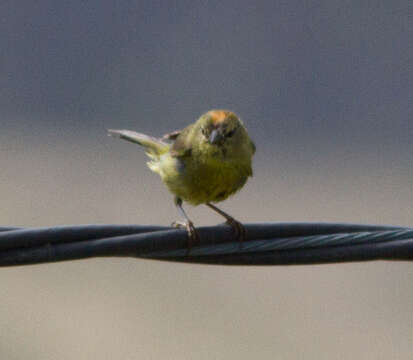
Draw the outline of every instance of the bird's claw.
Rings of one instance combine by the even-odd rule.
[[[198,233],[194,225],[191,221],[174,221],[171,225],[172,227],[177,228],[181,228],[186,229],[188,236],[188,246],[187,253],[188,255],[193,245],[194,244],[199,243],[200,238]]]
[[[231,217],[229,217],[225,223],[226,224],[232,227],[235,233],[235,238],[239,241],[240,249],[242,249],[242,247],[243,243],[246,238],[246,231],[244,225],[238,221]]]

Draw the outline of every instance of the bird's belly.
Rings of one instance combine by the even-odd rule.
[[[170,159],[169,161],[175,161],[174,166],[170,166],[166,167],[161,175],[162,179],[172,193],[190,203],[195,205],[208,202],[216,202],[224,200],[242,187],[245,183],[249,175],[248,170],[241,166],[222,161],[212,161],[208,163],[195,163],[189,160]]]

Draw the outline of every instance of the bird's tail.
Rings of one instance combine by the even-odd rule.
[[[157,158],[168,151],[170,145],[160,139],[156,138],[140,133],[128,130],[116,130],[108,129],[108,135],[111,136],[116,137],[138,144],[144,147],[148,155],[152,158]]]

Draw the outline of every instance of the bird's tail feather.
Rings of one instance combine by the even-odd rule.
[[[138,144],[144,147],[150,157],[162,155],[168,151],[170,145],[160,139],[156,138],[140,133],[128,130],[116,130],[108,129],[108,135],[111,136],[116,137]]]

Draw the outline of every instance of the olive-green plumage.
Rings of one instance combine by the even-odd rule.
[[[126,130],[109,130],[110,134],[142,145],[151,159],[148,163],[149,168],[160,175],[163,181],[171,192],[183,200],[194,205],[205,203],[222,201],[240,189],[252,174],[251,162],[255,147],[242,123],[233,112],[222,110],[211,110],[203,115],[193,124],[179,132],[175,132],[165,136],[161,139],[154,138],[138,133]],[[172,143],[165,142],[170,139]]]
[[[255,147],[240,119],[232,112],[224,110],[211,110],[203,115],[193,124],[180,131],[176,131],[166,135],[161,139],[152,137],[129,130],[109,130],[109,134],[138,144],[144,147],[151,160],[148,163],[149,168],[160,175],[163,181],[171,192],[175,195],[175,204],[184,218],[184,222],[174,222],[175,226],[186,228],[189,236],[189,249],[194,239],[199,237],[193,224],[186,214],[182,207],[182,200],[194,205],[205,204],[213,210],[226,218],[229,225],[234,228],[237,237],[242,241],[245,237],[245,230],[242,224],[211,203],[224,200],[241,188],[252,174],[251,162]]]

